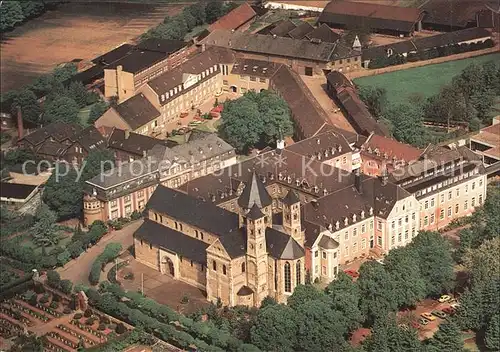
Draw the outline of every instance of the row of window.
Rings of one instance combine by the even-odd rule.
[[[398,227],[401,227],[403,224],[403,218],[406,225],[409,221],[409,215],[406,215],[404,218],[402,217],[397,220]],[[393,220],[391,224],[391,228],[394,229],[396,228],[396,220]],[[415,213],[416,212],[412,213],[412,221],[415,221],[416,219],[416,215]]]
[[[428,187],[425,189],[418,191],[417,190],[416,196],[425,195],[425,194],[458,182],[464,179],[466,179],[475,175],[479,173],[479,171],[477,168],[467,173],[461,174],[432,186]],[[481,177],[478,182],[480,187],[483,185],[483,180]],[[466,194],[468,190],[468,184],[466,184]],[[410,183],[412,182],[406,182],[402,184],[405,185]],[[459,189],[457,189],[457,197],[459,194]],[[475,186],[475,182],[473,182],[474,184],[474,188]]]
[[[425,215],[424,220],[424,226],[428,226],[430,222],[431,225],[435,223],[435,214],[433,213],[429,216]],[[452,217],[452,208],[450,205],[447,209],[446,214],[447,217]],[[470,207],[473,208],[476,206],[476,198],[472,196]],[[463,206],[463,210],[465,211],[469,209],[469,205],[468,200],[465,200]],[[440,220],[444,220],[445,218],[445,209],[441,209],[440,212]],[[459,204],[455,204],[455,214],[459,214],[460,208]],[[478,198],[479,205],[482,205],[483,201],[483,197],[481,193]]]
[[[241,75],[240,78],[240,80],[245,81],[250,80],[248,81],[257,82],[257,77],[253,76],[245,76]],[[259,82],[262,83],[266,83],[266,79],[264,78],[259,78]],[[227,85],[227,80],[224,80],[225,84],[224,82],[223,84]]]
[[[400,243],[403,241],[403,233],[401,232],[400,232],[397,237],[397,242]],[[407,228],[404,233],[404,240],[407,241],[409,238],[409,231]],[[392,236],[391,237],[391,247],[395,245],[396,243],[396,236],[394,235]],[[416,233],[416,230],[414,226],[411,231],[411,238],[415,237]]]
[[[284,266],[284,284],[285,292],[290,293],[292,288],[291,279],[291,264],[287,261]],[[301,262],[300,260],[296,262],[296,285],[301,284]]]
[[[352,253],[357,253],[358,249],[358,244],[357,242],[353,242],[352,247]],[[344,248],[344,257],[350,256],[349,255],[349,247],[347,244]],[[367,249],[366,248],[366,239],[362,239],[361,242],[361,250]]]

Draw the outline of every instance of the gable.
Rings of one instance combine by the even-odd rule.
[[[126,130],[132,129],[130,125],[119,115],[115,108],[112,107],[106,111],[103,115],[96,120],[94,124],[96,128],[105,127],[115,127],[119,129]]]
[[[211,255],[224,258],[224,259],[231,260],[230,256],[221,242],[220,239],[216,239],[207,249],[207,254],[211,254]]]

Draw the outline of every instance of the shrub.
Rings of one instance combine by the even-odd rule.
[[[106,329],[106,325],[102,323],[100,325],[99,323],[98,330],[102,331]]]
[[[97,258],[92,265],[91,270],[89,274],[89,280],[90,284],[94,285],[98,284],[99,281],[102,268],[102,262]]]
[[[92,315],[92,311],[89,309],[88,309],[84,312],[84,316],[87,318],[91,317]]]
[[[61,302],[62,299],[60,295],[56,294],[53,294],[52,297],[52,301],[59,302]]]
[[[103,324],[110,324],[110,320],[107,316],[103,316],[100,318],[100,322]]]
[[[94,317],[90,317],[86,320],[85,324],[88,325],[93,325],[93,323],[94,323],[96,319]]]
[[[182,305],[183,304],[187,304],[189,301],[190,300],[188,295],[186,294],[184,294],[181,300]]]
[[[73,317],[73,319],[77,320],[81,319],[83,315],[80,313],[76,313]]]
[[[59,303],[55,301],[52,301],[50,305],[50,308],[55,309],[57,309],[59,307]]]
[[[61,279],[59,273],[53,270],[51,270],[47,272],[47,284],[52,287],[58,289],[60,284]]]
[[[45,293],[41,298],[39,301],[40,303],[44,303],[43,304],[48,302],[49,300],[49,294]]]
[[[69,314],[73,311],[68,307],[65,307],[67,308],[64,308],[63,313],[65,314]]]
[[[45,289],[43,285],[39,284],[35,284],[33,289],[35,293],[40,294],[45,293]]]
[[[120,335],[126,332],[126,329],[123,323],[119,322],[121,323],[118,323],[116,327],[115,332]]]
[[[133,213],[132,211],[131,217],[130,215],[131,220],[137,220],[141,218],[142,218],[142,213],[136,210]]]

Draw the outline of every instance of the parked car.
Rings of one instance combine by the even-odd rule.
[[[424,318],[420,318],[418,322],[419,324],[423,326],[428,325],[429,322],[430,321]]]
[[[442,311],[438,310],[435,310],[431,312],[431,314],[440,318],[443,319],[447,318],[447,314]]]
[[[383,258],[381,259],[376,259],[376,263],[377,262],[382,265],[384,265],[384,259]]]
[[[446,307],[441,310],[448,315],[450,315],[450,316],[455,314],[456,310],[454,308],[450,307]]]
[[[449,295],[442,295],[438,300],[440,303],[444,303],[449,301],[453,298]]]
[[[346,269],[348,270],[344,270],[345,273],[350,276],[354,278],[358,278],[359,277],[359,273],[355,270],[351,269]]]
[[[426,312],[421,314],[421,317],[427,319],[428,321],[432,321],[437,320],[435,319],[437,318],[430,313]]]
[[[456,310],[460,305],[461,304],[457,301],[455,300],[452,302],[450,302],[450,306],[454,309]]]

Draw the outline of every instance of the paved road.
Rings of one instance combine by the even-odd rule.
[[[133,244],[133,234],[142,223],[144,221],[140,220],[129,224],[121,230],[114,231],[104,236],[98,244],[89,249],[78,258],[71,261],[62,268],[56,269],[60,274],[62,279],[69,279],[75,284],[81,283],[89,286],[88,278],[89,272],[93,262],[99,254],[101,254],[107,244],[113,242],[121,243],[124,250]]]

